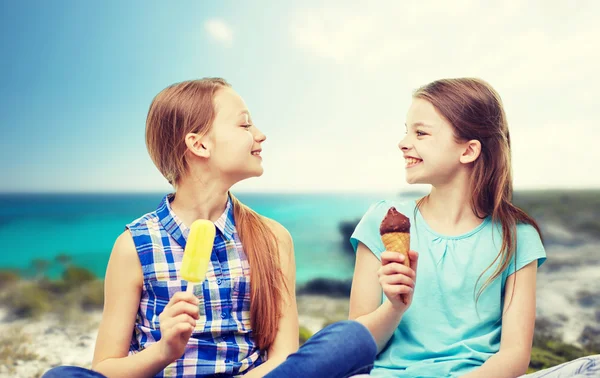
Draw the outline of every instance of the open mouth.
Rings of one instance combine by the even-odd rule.
[[[263,150],[257,150],[253,151],[250,153],[254,156],[262,157],[260,156],[262,155],[260,155],[262,151]]]
[[[409,158],[405,158],[406,166],[404,167],[409,168],[410,168],[415,166],[419,164],[424,160],[415,158],[412,157],[407,157]]]

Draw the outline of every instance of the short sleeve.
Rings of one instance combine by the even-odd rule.
[[[379,259],[381,259],[381,254],[385,249],[379,233],[380,224],[390,207],[391,206],[388,201],[382,200],[370,206],[356,227],[350,238],[351,245],[356,253],[359,242],[361,242]]]
[[[507,270],[507,276],[512,274],[521,269],[533,261],[537,260],[538,269],[546,260],[546,253],[540,235],[534,227],[528,224],[519,224],[517,227],[517,235],[516,240],[517,244],[516,253],[516,258],[511,259],[511,262]]]

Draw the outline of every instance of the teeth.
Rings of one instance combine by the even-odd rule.
[[[416,164],[421,161],[420,159],[412,158],[406,158],[405,161],[406,159],[406,164],[408,165],[412,165]]]

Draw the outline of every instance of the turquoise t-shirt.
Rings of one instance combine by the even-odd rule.
[[[501,319],[506,278],[532,261],[538,260],[538,267],[546,260],[546,254],[539,235],[532,226],[523,224],[517,226],[516,266],[513,258],[508,269],[485,289],[475,305],[475,295],[500,262],[500,258],[480,279],[474,292],[477,279],[498,255],[502,242],[501,228],[488,217],[478,226],[469,232],[456,236],[441,235],[429,228],[416,206],[416,202],[381,201],[372,205],[360,221],[351,237],[351,242],[355,250],[359,241],[366,245],[379,260],[384,249],[379,232],[379,226],[388,209],[393,206],[410,219],[411,249],[419,253],[417,280],[412,304],[406,312],[389,342],[377,357],[371,375],[381,377],[453,377],[460,376],[478,367],[499,350],[501,335]],[[383,294],[382,302],[387,299]]]

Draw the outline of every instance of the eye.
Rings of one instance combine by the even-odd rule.
[[[254,125],[251,124],[244,124],[240,126],[244,128],[247,129],[248,129]]]
[[[416,131],[417,136],[422,136],[427,135],[427,134],[419,130]]]

